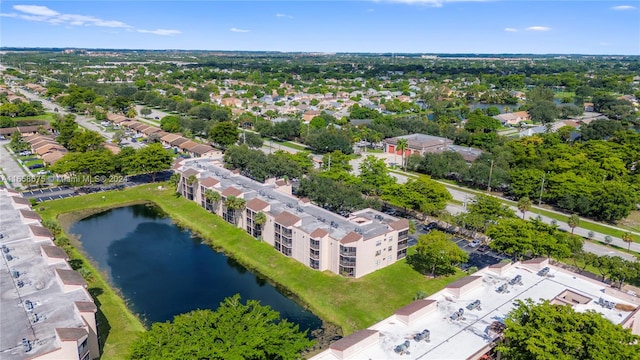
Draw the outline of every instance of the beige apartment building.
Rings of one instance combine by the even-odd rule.
[[[254,237],[271,245],[279,252],[319,271],[328,271],[345,276],[358,278],[394,263],[407,255],[409,222],[405,219],[399,219],[372,209],[363,209],[344,217],[319,207],[304,199],[293,196],[291,184],[283,180],[272,180],[262,184],[224,168],[212,159],[191,159],[181,161],[174,166],[174,170],[181,175],[177,191],[187,199],[197,202],[204,208],[220,216],[226,221],[245,230]],[[231,197],[243,199],[245,203],[242,208],[233,210],[227,206]],[[213,202],[206,195],[209,190],[220,194],[221,201]],[[264,223],[255,220],[264,214]]]
[[[53,243],[53,234],[41,225],[41,219],[37,213],[30,210],[29,201],[17,193],[4,189],[0,189],[0,238],[1,252],[0,281],[2,292],[0,300],[0,359],[69,359],[84,360],[100,358],[96,317],[97,307],[87,289],[87,284],[81,275],[69,266],[67,253]]]

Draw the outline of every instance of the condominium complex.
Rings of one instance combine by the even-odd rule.
[[[271,245],[279,252],[317,270],[323,271],[327,270],[344,276],[357,278],[389,265],[405,257],[407,253],[409,222],[405,219],[399,219],[372,209],[359,210],[344,217],[310,203],[307,199],[300,199],[292,195],[292,185],[283,180],[273,180],[260,183],[226,169],[213,159],[190,159],[175,164],[174,170],[181,175],[177,191],[188,199],[196,202],[206,209],[220,216],[226,221],[245,230],[251,235]],[[245,205],[237,210],[228,200],[232,197],[244,199]],[[220,194],[220,201],[211,201],[211,191]]]
[[[549,264],[549,259],[535,259],[528,261],[513,263],[502,263],[490,266],[448,285],[443,290],[423,299],[415,301],[397,311],[386,319],[364,330],[357,332],[335,342],[326,350],[312,358],[312,360],[407,359],[471,360],[494,358],[493,349],[502,337],[505,316],[516,306],[516,300],[531,300],[548,299],[552,304],[573,306],[577,312],[594,310],[613,323],[618,324],[636,334],[640,334],[640,297],[613,288],[609,285]]]
[[[18,194],[7,190],[0,190],[0,241],[2,252],[2,263],[0,267],[0,282],[2,295],[0,299],[0,359],[75,359],[82,360],[99,358],[99,354],[96,317],[97,308],[87,290],[87,284],[79,273],[71,269],[66,254],[61,248],[54,246],[52,233],[42,226],[40,216],[30,209],[29,201]]]

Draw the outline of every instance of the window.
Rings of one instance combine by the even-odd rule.
[[[382,241],[381,240],[377,240],[379,241],[376,241],[376,247],[381,246],[382,245]]]
[[[375,265],[378,266],[381,264],[381,260],[377,259],[379,260],[376,260]]]
[[[284,227],[280,224],[276,223],[275,225],[274,236],[275,240],[274,247],[283,254],[287,256],[292,256],[292,230]]]
[[[392,246],[389,246],[388,249],[388,251],[392,251]]]
[[[310,258],[310,261],[309,266],[313,269],[319,270],[319,260]]]
[[[377,250],[375,254],[375,256],[380,256],[381,255],[381,251],[379,250]]]

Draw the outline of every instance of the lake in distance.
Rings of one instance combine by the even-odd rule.
[[[134,205],[110,210],[80,220],[71,226],[70,233],[78,237],[84,251],[103,274],[108,274],[108,281],[119,290],[130,308],[148,327],[151,323],[172,320],[174,316],[197,309],[216,309],[224,298],[240,293],[243,302],[249,299],[255,299],[279,312],[283,318],[299,325],[301,330],[312,331],[322,327],[322,320],[284,295],[266,281],[225,255],[214,250],[188,231],[178,227],[156,207],[145,205]]]

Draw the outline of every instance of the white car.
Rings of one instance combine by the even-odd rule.
[[[475,239],[469,243],[469,246],[473,248],[478,247],[480,244],[481,246],[482,241],[477,239]]]
[[[41,170],[37,172],[37,175],[47,175],[48,173],[49,172],[45,170]]]

